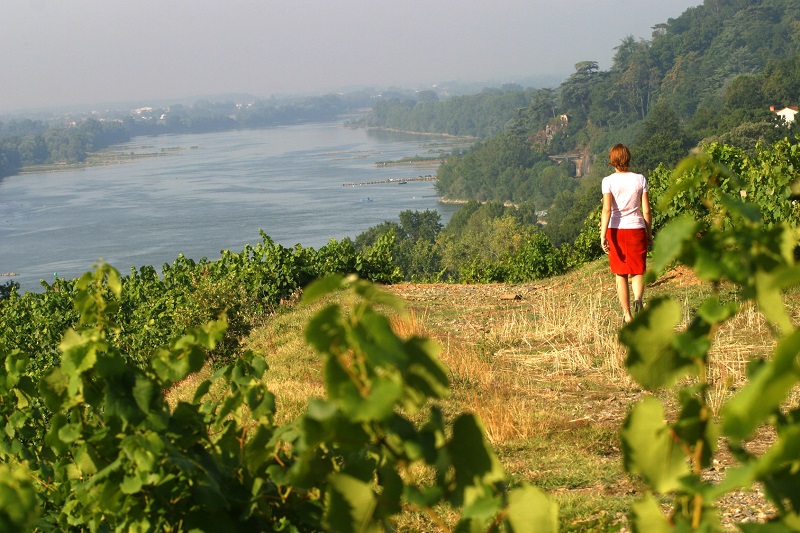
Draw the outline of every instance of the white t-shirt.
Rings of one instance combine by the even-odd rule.
[[[641,201],[643,193],[648,191],[647,181],[643,175],[630,172],[616,172],[602,179],[601,189],[604,195],[608,193],[612,194],[611,215],[608,228],[629,229],[647,228],[641,212]]]

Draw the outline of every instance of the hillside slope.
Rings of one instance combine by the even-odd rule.
[[[421,334],[436,339],[442,347],[441,359],[449,366],[452,394],[443,406],[448,415],[467,410],[478,414],[506,470],[517,480],[531,482],[553,494],[561,505],[562,529],[572,531],[597,530],[625,524],[625,514],[643,486],[622,471],[618,433],[630,406],[645,394],[627,375],[624,366],[625,352],[616,340],[621,317],[607,260],[600,260],[567,275],[524,285],[399,284],[385,288],[407,301],[410,318],[392,320],[401,335]],[[320,361],[302,342],[302,329],[314,309],[290,308],[270,319],[248,338],[248,346],[264,352],[270,364],[270,389],[277,395],[279,411],[289,420],[303,410],[308,397],[323,395]],[[768,354],[774,343],[761,314],[749,307],[718,333],[711,375],[713,404],[715,408],[744,380],[744,367],[750,358]],[[668,294],[682,303],[687,319],[693,307],[712,291],[685,269],[675,268],[648,287],[645,300]],[[746,521],[763,521],[772,511],[760,493],[737,493],[720,503],[725,525]],[[728,453],[721,452],[707,476],[715,479],[734,462]],[[434,530],[426,518],[409,513],[401,526]],[[755,450],[762,449],[771,441],[766,433],[750,444]],[[732,287],[722,288],[722,298],[736,298],[736,291]],[[672,409],[670,393],[655,393]],[[796,298],[787,303],[797,309]]]

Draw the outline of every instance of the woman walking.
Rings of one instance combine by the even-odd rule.
[[[646,256],[648,247],[652,242],[652,218],[649,201],[647,182],[645,176],[629,171],[631,153],[624,144],[618,144],[610,149],[609,162],[616,172],[602,179],[603,202],[600,235],[601,247],[609,256],[611,270],[616,276],[616,290],[623,313],[623,322],[630,322],[634,314],[641,310],[644,290],[644,280],[643,275],[646,269]],[[631,308],[629,281],[633,292],[634,300]]]

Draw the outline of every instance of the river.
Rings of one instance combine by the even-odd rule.
[[[430,157],[441,138],[348,128],[334,122],[252,130],[136,138],[110,151],[128,157],[128,162],[63,171],[19,175],[0,179],[0,274],[15,273],[13,277],[0,276],[0,285],[10,279],[20,284],[22,291],[43,291],[39,280],[52,281],[54,276],[75,278],[102,259],[126,274],[134,267],[172,263],[180,253],[193,259],[218,259],[221,250],[241,251],[246,243],[257,244],[260,229],[281,245],[321,248],[330,239],[352,238],[387,219],[397,221],[400,211],[436,209],[445,225],[458,206],[440,203],[431,181],[405,181],[436,172],[433,168],[401,165],[377,168],[374,163],[416,156]],[[378,182],[384,183],[348,187],[345,183]]]

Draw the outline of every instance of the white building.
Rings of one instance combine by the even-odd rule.
[[[775,106],[771,106],[770,110],[774,112],[784,120],[788,124],[793,123],[795,119],[795,115],[800,111],[797,106],[791,106],[785,107],[781,109],[777,109]]]

